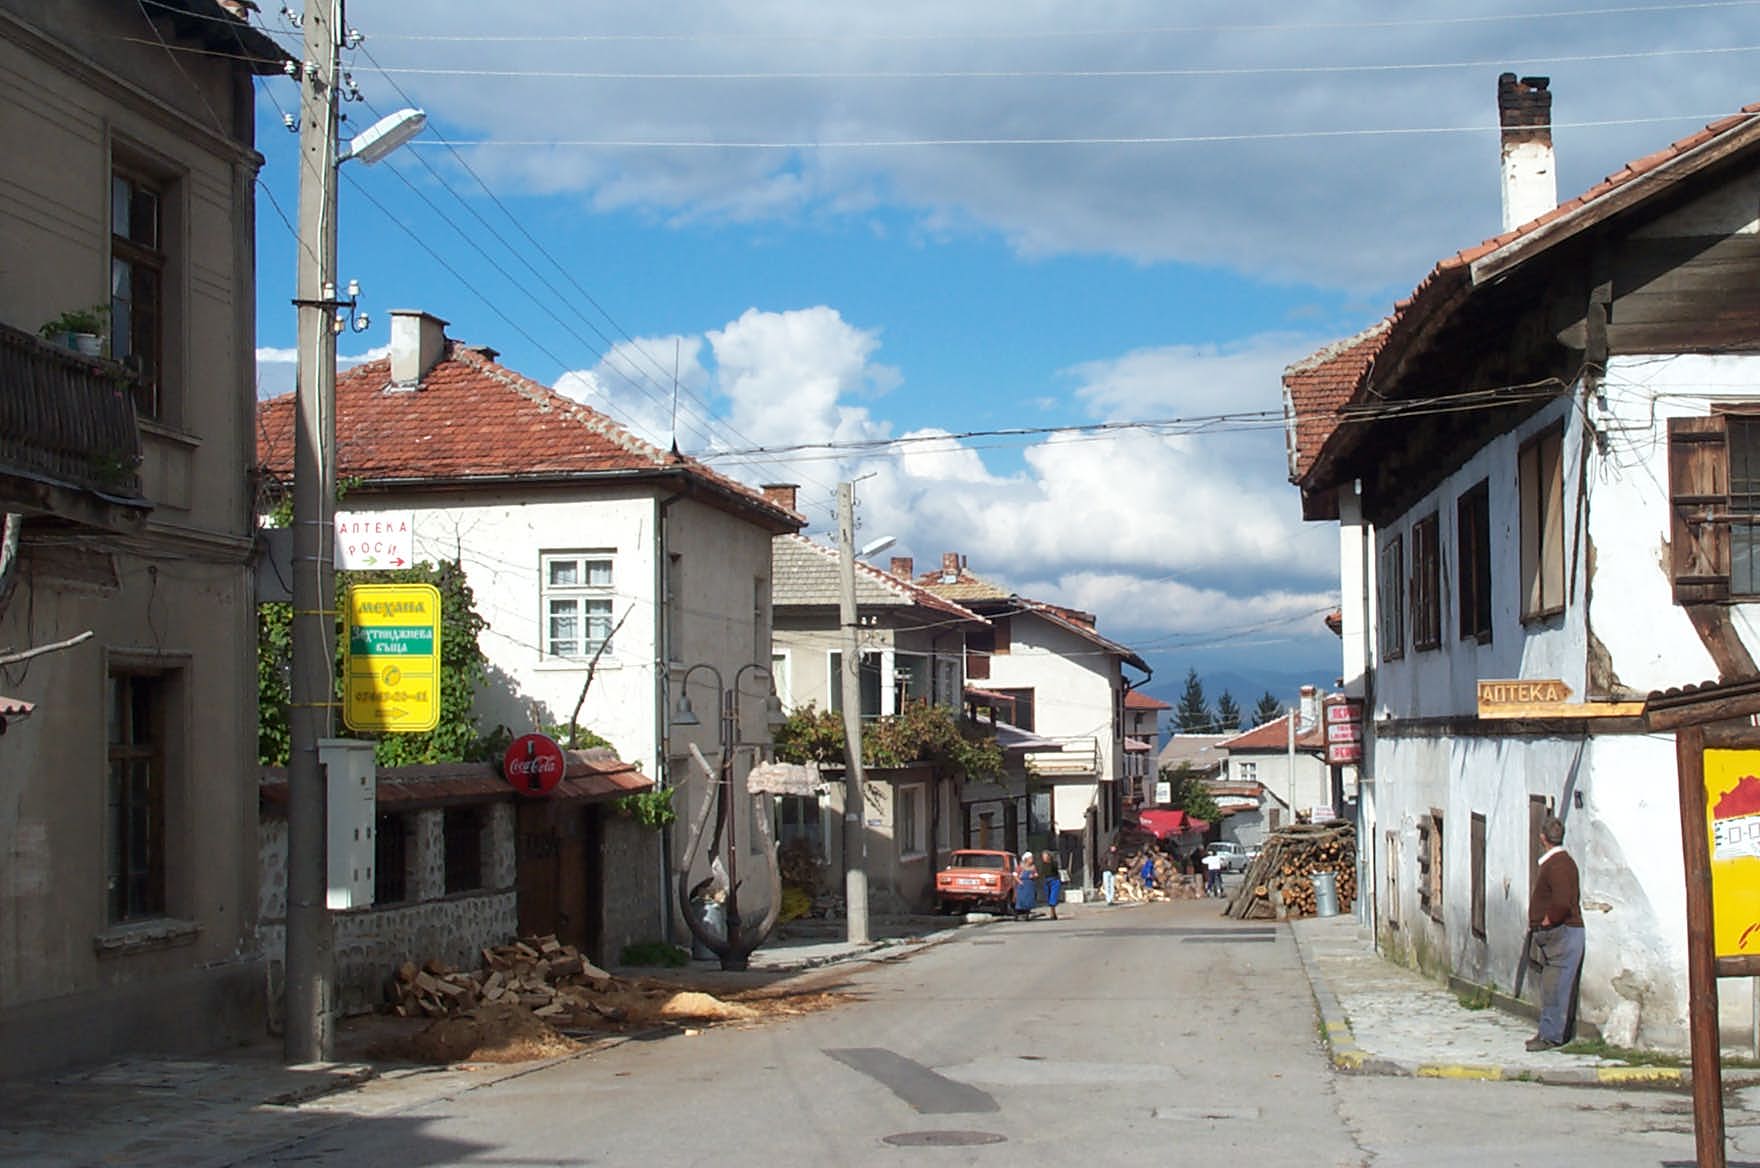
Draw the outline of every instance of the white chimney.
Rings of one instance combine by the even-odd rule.
[[[1498,81],[1498,105],[1501,131],[1502,231],[1510,231],[1557,207],[1557,186],[1551,129],[1552,119],[1552,96],[1548,88],[1549,77],[1518,77],[1512,73],[1501,74]]]
[[[1300,689],[1300,701],[1297,727],[1299,733],[1307,733],[1313,730],[1319,725],[1321,712],[1321,696],[1316,686],[1304,684]]]
[[[448,322],[419,310],[396,309],[391,311],[391,379],[394,387],[415,388],[445,353],[445,327]]]

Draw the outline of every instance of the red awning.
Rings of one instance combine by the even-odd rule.
[[[1209,824],[1205,821],[1191,817],[1184,810],[1170,809],[1142,809],[1138,814],[1141,826],[1163,839],[1177,838],[1184,835],[1198,835],[1208,830]]]

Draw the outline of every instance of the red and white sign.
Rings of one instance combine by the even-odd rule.
[[[520,794],[535,797],[547,796],[553,791],[563,776],[566,764],[563,751],[555,740],[543,734],[529,733],[516,738],[505,753],[503,761],[503,776]]]
[[[410,567],[413,561],[413,511],[368,512],[337,511],[334,516],[335,547],[334,556],[336,570],[394,570]]]
[[[1361,699],[1337,697],[1328,699],[1323,705],[1326,736],[1326,760],[1329,765],[1355,764],[1361,761],[1363,752],[1363,703]]]

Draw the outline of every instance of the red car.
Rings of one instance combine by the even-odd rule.
[[[936,874],[937,906],[944,912],[956,909],[986,908],[1006,915],[1012,913],[1018,880],[1016,859],[1010,852],[961,848],[950,853],[947,866]]]

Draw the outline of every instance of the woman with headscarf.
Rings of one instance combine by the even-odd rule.
[[[1018,883],[1016,893],[1015,908],[1018,915],[1029,916],[1037,898],[1037,872],[1032,851],[1028,850],[1022,853],[1017,871]]]

